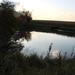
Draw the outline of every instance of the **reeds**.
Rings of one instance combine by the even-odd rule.
[[[74,48],[73,46],[72,52],[70,58],[67,58],[67,53],[66,51],[62,57],[61,51],[60,53],[59,53],[57,58],[52,58],[50,57],[46,59],[47,58],[42,58],[37,55],[37,53],[33,53],[33,54],[26,56],[28,55],[24,55],[18,51],[15,52],[15,54],[11,53],[12,54],[8,53],[7,54],[3,56],[3,53],[0,52],[0,74],[3,75],[75,75],[75,55],[73,54],[74,52],[73,53],[74,49]],[[51,48],[51,45],[50,46]]]

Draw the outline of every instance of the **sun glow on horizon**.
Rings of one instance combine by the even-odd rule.
[[[29,10],[31,13],[32,11],[32,16],[33,20],[54,20],[69,21],[75,21],[75,12],[74,7],[75,7],[74,3],[75,1],[73,0],[67,0],[69,1],[63,0],[64,1],[56,0],[58,1],[54,0],[10,0],[16,2],[17,3],[15,9],[17,10],[15,11]]]

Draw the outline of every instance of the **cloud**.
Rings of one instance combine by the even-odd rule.
[[[32,37],[33,38],[37,38],[37,32],[33,31],[32,33],[31,31]]]
[[[32,38],[36,38],[38,37],[34,34],[32,34]]]
[[[61,14],[56,18],[59,20],[61,20],[66,21],[64,20],[69,21],[75,21],[75,13],[63,13],[65,14]]]
[[[49,35],[52,37],[56,35],[51,33]]]
[[[25,45],[27,42],[28,41],[24,39],[23,42],[21,42],[24,47]]]
[[[51,52],[51,53],[53,57],[57,57],[60,52],[59,50],[55,50]]]

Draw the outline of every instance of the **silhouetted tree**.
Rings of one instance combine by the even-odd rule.
[[[27,22],[29,22],[33,19],[32,18],[31,14],[28,10],[25,15],[26,15]]]
[[[18,19],[14,17],[13,12],[15,11],[14,7],[15,5],[10,2],[2,1],[4,2],[0,3],[0,46],[6,43],[10,40],[11,35],[17,30],[21,23],[19,19],[18,21]]]
[[[26,21],[29,22],[32,20],[32,14],[28,11],[23,11],[20,13],[26,17]]]
[[[7,44],[8,40],[9,42],[11,37],[15,32],[16,31],[19,29],[20,31],[20,27],[18,26],[20,26],[24,23],[22,21],[14,16],[15,9],[14,8],[15,5],[10,2],[2,1],[4,2],[0,3],[0,46]],[[29,40],[31,37],[31,36],[30,32],[22,31],[24,32],[17,33],[17,34],[14,38],[15,40],[13,41],[15,41],[20,38],[25,37],[25,39]],[[29,12],[27,14],[26,16],[30,16],[30,14],[28,14]]]

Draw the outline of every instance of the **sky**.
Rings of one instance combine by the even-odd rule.
[[[32,12],[32,18],[36,20],[53,20],[68,21],[75,21],[75,0],[8,0],[11,1],[17,2],[15,9],[16,7],[16,11],[26,10],[30,10],[28,11]]]

